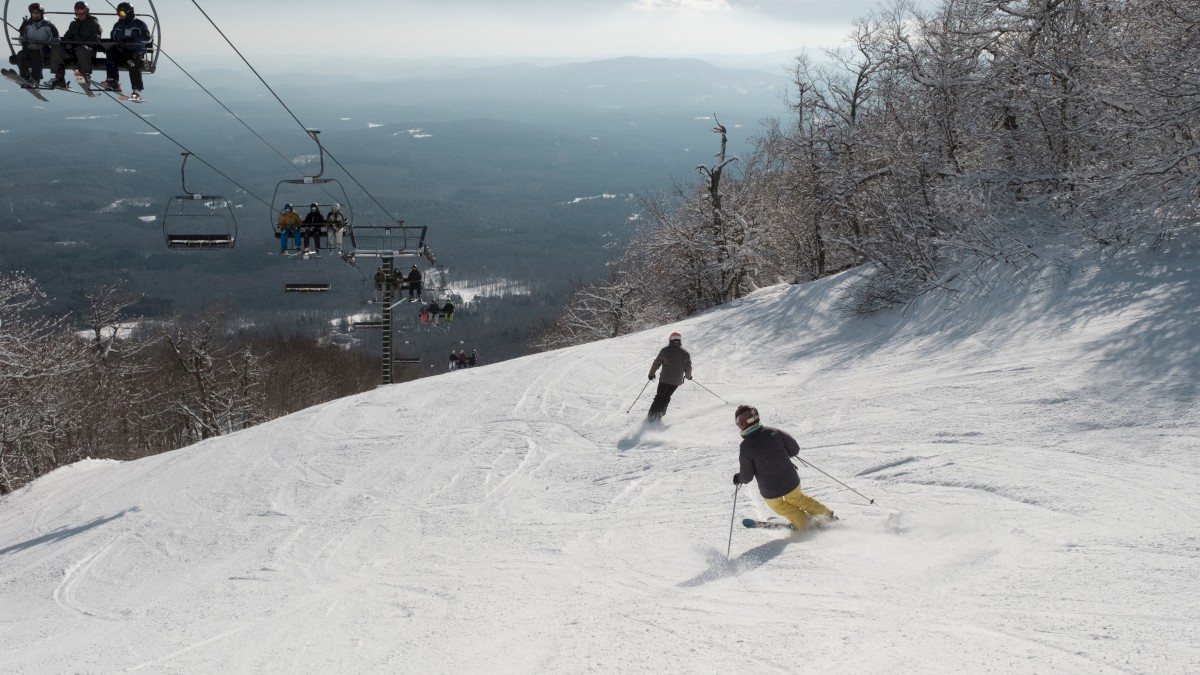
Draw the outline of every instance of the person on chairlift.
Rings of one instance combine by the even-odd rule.
[[[330,250],[335,250],[340,254],[344,254],[343,245],[343,237],[347,228],[347,221],[346,216],[342,213],[340,204],[335,203],[326,217],[327,227],[327,241]]]
[[[321,212],[317,203],[311,203],[309,213],[304,217],[303,238],[303,251],[305,254],[314,253],[319,255],[321,246],[321,238],[326,222],[325,216]],[[311,248],[310,241],[312,242]]]
[[[33,3],[28,6],[29,16],[20,25],[18,32],[21,49],[16,53],[16,62],[19,72],[19,77],[33,87],[39,86],[43,76],[43,68],[51,56],[52,45],[57,42],[60,36],[56,26],[44,18],[44,7],[39,3]]]
[[[128,2],[120,2],[116,8],[118,20],[110,31],[111,46],[106,49],[106,66],[107,74],[103,86],[112,91],[120,93],[119,71],[122,66],[127,67],[132,91],[129,98],[134,101],[141,101],[144,87],[142,73],[145,52],[152,39],[151,31],[145,22],[136,18],[133,6]]]
[[[422,285],[423,281],[421,272],[416,265],[413,265],[410,270],[407,276],[408,289],[409,293],[409,302],[415,302],[422,296]]]
[[[280,253],[286,253],[289,248],[289,240],[293,240],[297,250],[301,249],[300,226],[302,222],[300,217],[291,204],[286,204],[278,219],[276,229],[276,235],[280,240]]]
[[[67,89],[68,85],[65,79],[65,66],[72,63],[82,75],[90,80],[93,69],[93,64],[102,34],[102,29],[98,20],[90,14],[90,10],[86,2],[79,1],[74,4],[74,19],[69,25],[60,42],[52,46],[51,67],[55,77],[47,83],[50,88]]]

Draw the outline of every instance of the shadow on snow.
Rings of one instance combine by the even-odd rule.
[[[791,544],[806,541],[812,537],[812,532],[792,532],[788,537],[769,541],[744,552],[736,558],[729,560],[717,550],[712,549],[705,552],[708,568],[696,576],[677,585],[684,588],[696,587],[728,577],[736,576],[754,570],[778,556]]]
[[[140,511],[136,506],[107,517],[97,518],[78,526],[70,528],[61,528],[36,538],[0,549],[0,556],[18,552],[43,544],[61,541],[91,529],[95,528],[122,517],[129,513]]]

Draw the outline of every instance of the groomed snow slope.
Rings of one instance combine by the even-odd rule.
[[[852,276],[763,290],[742,301],[650,332],[393,386],[316,407],[231,436],[132,463],[88,461],[58,471],[0,501],[0,667],[5,673],[576,673],[580,672],[785,673],[1200,673],[1200,451],[1196,388],[1200,356],[1200,280],[1193,252],[1132,254],[1103,270],[1077,259],[1072,270],[1049,264],[1040,279],[959,296],[951,313],[945,296],[867,318],[845,318],[836,308]],[[802,471],[804,486],[843,518],[835,528],[812,535],[736,528],[726,563],[737,443],[731,403],[756,403],[765,419],[799,438],[802,457],[877,501],[872,507],[810,468]],[[652,386],[627,415],[656,351],[676,328],[693,356],[696,379],[731,404],[690,383],[679,389],[662,430],[640,429]],[[737,517],[770,515],[751,485],[737,500]]]

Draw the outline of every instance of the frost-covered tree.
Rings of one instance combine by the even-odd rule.
[[[21,274],[0,275],[0,494],[9,492],[22,484],[55,468],[80,459],[82,455],[72,446],[70,436],[83,412],[75,379],[86,366],[86,352],[66,328],[63,320],[40,318],[39,313],[45,306],[45,295],[32,279]]]
[[[89,455],[128,459],[152,453],[160,445],[155,432],[156,411],[162,407],[165,396],[154,375],[150,355],[156,337],[137,319],[129,315],[130,308],[141,299],[142,294],[133,292],[122,281],[85,293],[90,305],[82,314],[84,338],[90,353],[89,366],[80,376],[91,407],[102,408],[105,414],[87,416],[82,422],[77,441]]]
[[[797,57],[787,106],[790,118],[769,124],[752,154],[735,162],[724,154],[725,129],[717,123],[722,142],[715,164],[699,167],[701,184],[677,186],[673,195],[641,199],[645,223],[618,265],[641,264],[645,293],[612,279],[586,286],[562,318],[573,322],[572,337],[612,334],[611,310],[638,298],[640,315],[623,326],[664,323],[740,296],[761,284],[814,278],[859,264],[869,268],[851,298],[852,310],[864,312],[905,302],[924,292],[951,288],[983,262],[1001,261],[1019,268],[1035,258],[1036,244],[1045,235],[1108,253],[1136,244],[1154,244],[1180,231],[1194,231],[1200,198],[1200,5],[1193,0],[945,0],[935,8],[917,11],[907,0],[898,0],[855,23],[847,48],[828,52],[820,62]]]
[[[177,425],[177,433],[195,440],[221,435],[253,425],[265,419],[262,402],[262,380],[265,373],[260,355],[247,345],[237,345],[228,334],[228,310],[218,307],[198,317],[173,316],[164,323],[160,330],[161,336],[169,350],[170,371],[173,375],[169,389],[172,400],[170,410]]]

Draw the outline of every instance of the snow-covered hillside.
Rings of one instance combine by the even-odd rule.
[[[1051,265],[1026,287],[1002,281],[987,290],[936,298],[868,318],[846,318],[837,308],[850,275],[807,285],[765,289],[738,303],[646,333],[398,385],[313,408],[244,432],[134,463],[88,461],[61,470],[0,501],[0,663],[5,673],[461,673],[679,672],[684,673],[1200,673],[1200,449],[1196,386],[1200,357],[1200,280],[1194,251],[1136,253],[1102,269],[1076,259],[1073,270]],[[813,470],[802,470],[805,488],[843,518],[834,528],[811,535],[736,528],[727,562],[737,443],[732,407],[746,401],[801,441],[801,457],[877,501],[874,507]],[[679,389],[662,430],[640,429],[652,386],[627,415],[654,355],[672,330],[680,330],[695,362],[695,383]],[[738,517],[770,515],[751,485],[735,504]]]

